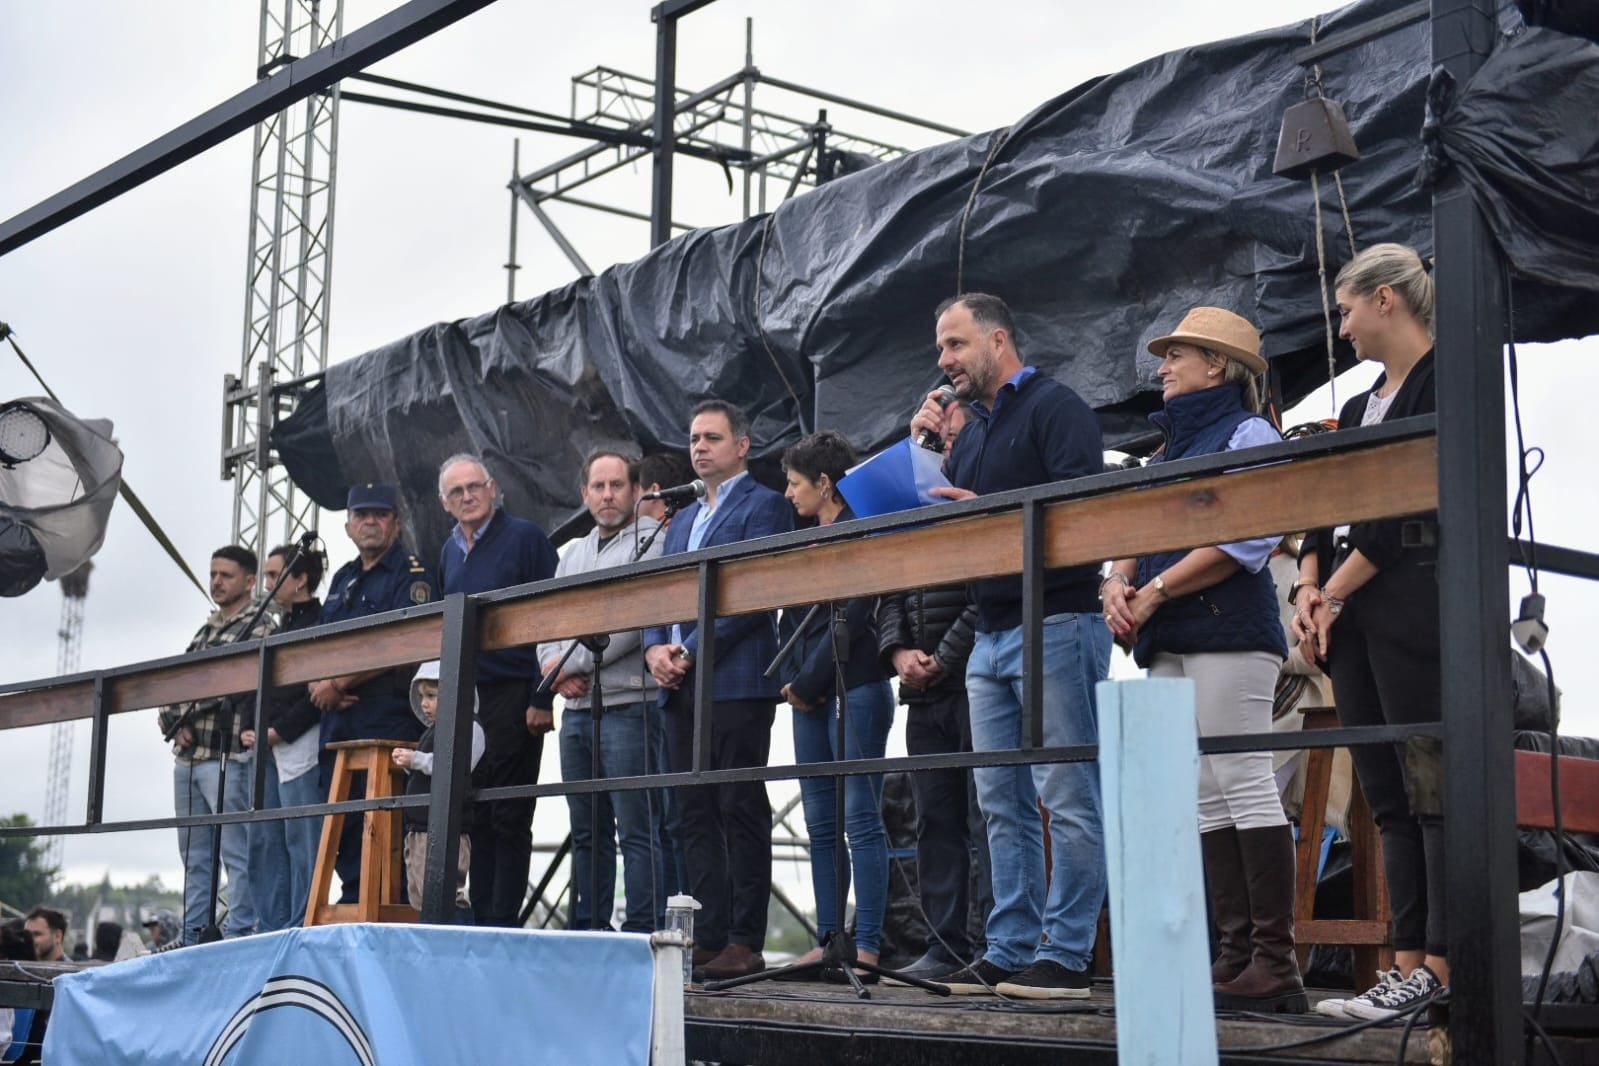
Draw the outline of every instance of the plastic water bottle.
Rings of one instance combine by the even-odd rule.
[[[684,894],[669,896],[666,907],[665,922],[666,930],[679,932],[683,939],[683,982],[685,987],[691,986],[692,980],[692,969],[694,912],[702,906],[694,897]]]

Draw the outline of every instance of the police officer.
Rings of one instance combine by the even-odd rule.
[[[368,483],[349,489],[345,530],[360,554],[334,574],[319,620],[327,624],[425,604],[436,598],[436,587],[430,571],[400,543],[397,490],[392,486]],[[398,668],[360,672],[310,683],[310,698],[322,710],[320,774],[324,794],[331,785],[334,755],[326,746],[332,742],[361,739],[416,740],[423,729],[409,705],[409,670]],[[340,903],[358,900],[362,818],[346,817],[335,866],[344,887]],[[350,799],[365,796],[365,775],[355,775]]]

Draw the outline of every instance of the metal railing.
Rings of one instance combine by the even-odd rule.
[[[438,603],[172,658],[0,687],[0,730],[84,718],[92,720],[91,762],[84,824],[0,829],[0,836],[121,832],[427,806],[429,847],[422,920],[446,921],[452,908],[456,851],[466,801],[929,769],[1095,759],[1096,746],[1043,746],[1040,673],[1043,570],[1345,523],[1405,516],[1436,510],[1438,454],[1434,419],[1427,417],[1101,475],[725,546],[477,595],[453,595]],[[708,767],[711,685],[715,667],[714,618],[1005,575],[1020,575],[1023,584],[1024,740],[1019,749],[713,770]],[[441,658],[440,718],[431,793],[300,807],[120,821],[107,819],[103,799],[110,717],[165,704],[255,691],[357,671],[399,666]],[[688,772],[472,790],[468,784],[469,719],[456,711],[471,706],[476,657],[481,652],[544,641],[697,619],[702,637],[696,674],[694,755]],[[1414,734],[1444,735],[1448,755],[1474,739],[1454,737],[1446,724],[1331,729],[1295,736],[1273,734],[1202,737],[1202,752],[1294,749],[1397,742]],[[1539,546],[1544,570],[1599,577],[1599,555]],[[1512,780],[1482,782],[1491,793],[1513,796]],[[259,804],[264,767],[256,767],[252,808]],[[1457,653],[1445,646],[1444,671]],[[258,696],[255,725],[260,733],[262,702]]]

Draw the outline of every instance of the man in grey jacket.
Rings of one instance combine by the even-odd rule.
[[[599,778],[645,774],[649,715],[657,699],[657,684],[643,663],[639,630],[610,633],[597,678],[593,647],[580,643],[556,676],[553,687],[564,699],[559,735],[562,777],[566,782],[594,778],[594,712],[596,689],[599,697]],[[575,928],[611,929],[618,835],[622,854],[625,913],[622,931],[651,933],[662,925],[665,898],[660,843],[654,835],[656,797],[652,789],[568,795],[571,822]],[[589,455],[582,468],[582,497],[596,528],[568,548],[557,569],[556,577],[587,573],[660,556],[663,538],[651,538],[659,523],[634,513],[639,492],[637,459],[615,451],[599,450]],[[573,641],[540,644],[539,659],[546,676],[555,669]]]

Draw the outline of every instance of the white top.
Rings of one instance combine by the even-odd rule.
[[[1368,396],[1367,404],[1360,423],[1362,427],[1374,425],[1383,421],[1398,391],[1397,388],[1387,396],[1380,396],[1374,389]],[[1347,523],[1335,527],[1335,544],[1338,539],[1347,537],[1351,526]]]

